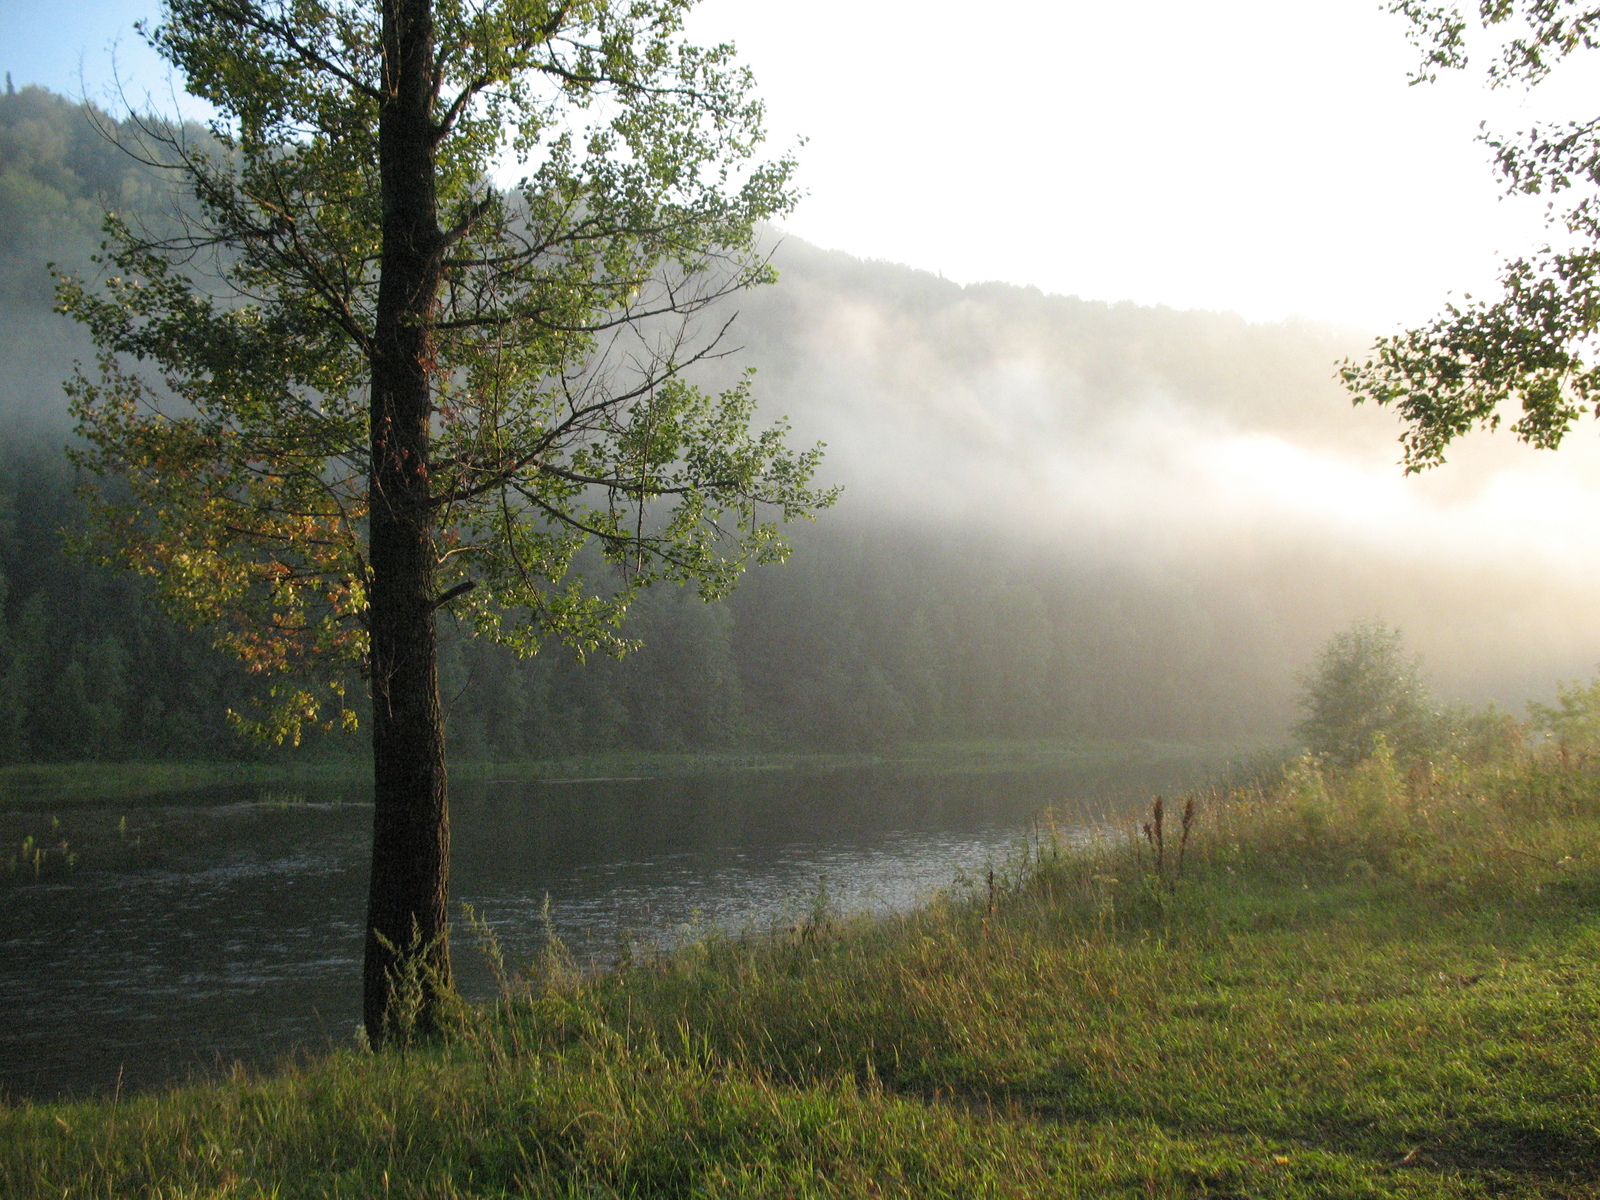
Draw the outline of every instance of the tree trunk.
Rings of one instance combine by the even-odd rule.
[[[364,1022],[374,1046],[397,1034],[430,1031],[451,981],[447,931],[449,847],[448,808],[434,615],[435,546],[428,462],[433,352],[430,326],[439,284],[435,158],[432,0],[385,0],[383,15],[384,90],[379,117],[382,224],[380,279],[371,368],[371,456],[369,535],[369,608],[375,815],[364,973]]]

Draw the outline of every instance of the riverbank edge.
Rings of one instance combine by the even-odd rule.
[[[462,784],[571,781],[788,771],[821,772],[879,769],[926,773],[977,773],[1037,770],[1097,764],[1189,762],[1207,765],[1268,761],[1276,751],[1264,743],[1243,740],[1177,741],[1138,739],[1129,741],[945,741],[912,743],[866,752],[782,752],[739,750],[662,752],[620,751],[512,761],[463,758],[449,762],[451,780]],[[370,784],[371,760],[357,754],[273,762],[87,762],[7,765],[0,768],[0,811],[32,811],[165,801],[219,787],[256,787],[286,791],[302,788],[356,789]]]
[[[372,1056],[350,1049],[264,1075],[94,1103],[27,1105],[0,1111],[0,1192],[8,1196],[902,1196],[1581,1197],[1600,1190],[1600,1137],[1591,1115],[1600,1084],[1600,777],[1588,765],[1530,760],[1477,766],[1400,764],[1386,758],[1333,777],[1302,761],[1273,784],[1166,806],[1124,840],[1067,850],[1043,834],[1014,860],[903,917],[843,920],[818,903],[790,927],[725,935],[592,974],[551,953],[518,973],[504,969],[501,1002],[460,1011],[452,1042]]]

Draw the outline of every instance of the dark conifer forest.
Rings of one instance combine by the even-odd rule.
[[[1292,720],[1293,672],[1335,627],[1373,613],[1409,627],[1448,691],[1516,703],[1557,675],[1587,673],[1600,650],[1587,640],[1578,575],[1531,594],[1470,558],[1349,537],[1331,517],[1276,510],[1256,493],[1218,491],[1229,470],[1212,461],[1241,439],[1288,450],[1312,442],[1358,466],[1393,473],[1393,419],[1348,409],[1332,365],[1366,336],[1300,324],[1252,325],[1234,316],[1090,302],[997,283],[962,287],[927,273],[827,252],[773,235],[779,284],[744,296],[709,383],[751,366],[766,415],[790,417],[796,443],[828,442],[821,482],[844,484],[843,500],[817,523],[792,529],[792,560],[753,571],[729,601],[705,605],[693,593],[657,588],[636,604],[625,632],[644,647],[622,660],[577,661],[558,646],[525,661],[443,623],[443,683],[453,755],[498,760],[610,749],[859,749],[929,739],[1280,736]],[[78,329],[53,312],[50,265],[88,272],[106,207],[159,219],[168,202],[163,180],[106,139],[109,118],[38,88],[0,96],[0,761],[221,758],[275,753],[241,740],[224,715],[248,702],[252,681],[199,632],[173,626],[135,578],[93,565],[65,549],[79,514],[62,382],[92,348]],[[329,737],[312,752],[363,753],[366,739]]]

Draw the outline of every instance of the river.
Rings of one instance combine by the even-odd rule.
[[[142,1090],[351,1042],[358,1022],[360,956],[371,811],[358,790],[239,787],[187,792],[131,807],[73,808],[59,813],[0,811],[0,847],[66,845],[80,860],[69,868],[59,848],[44,857],[37,877],[23,860],[0,888],[0,1090],[11,1100]],[[1193,785],[1216,756],[1141,753],[1018,768],[929,769],[902,762],[844,769],[731,772],[659,778],[587,778],[486,782],[453,789],[453,894],[493,925],[511,963],[536,955],[549,927],[580,960],[604,964],[628,946],[661,948],[709,927],[764,930],[805,912],[820,896],[842,913],[903,909],[1011,854],[1049,808],[1063,838],[1081,838],[1131,817],[1153,791]],[[458,935],[453,948],[464,992],[486,995],[488,976],[471,940]]]

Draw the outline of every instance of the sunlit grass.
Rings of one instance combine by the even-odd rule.
[[[786,927],[713,935],[671,954],[643,954],[604,973],[579,970],[557,947],[506,979],[498,1003],[463,1011],[451,1041],[375,1057],[352,1050],[271,1075],[93,1104],[18,1106],[0,1116],[0,1196],[1201,1196],[1364,1197],[1593,1196],[1600,1187],[1600,1024],[1600,778],[1583,766],[1525,761],[1496,767],[1405,770],[1380,757],[1335,780],[1302,763],[1277,785],[1203,798],[1178,877],[1179,804],[1167,804],[1158,869],[1156,830],[1070,851],[1041,834],[1001,867],[900,918],[841,920],[821,897]]]

